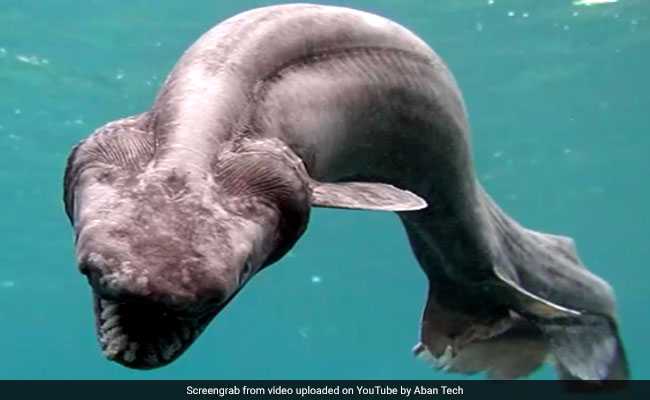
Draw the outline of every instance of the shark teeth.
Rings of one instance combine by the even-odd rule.
[[[128,344],[128,337],[125,335],[119,335],[119,330],[115,337],[109,338],[106,343],[106,346],[103,352],[108,358],[113,358],[125,350]]]
[[[112,328],[117,326],[119,324],[120,320],[119,316],[118,315],[114,315],[106,319],[106,320],[101,326],[102,331],[107,331]]]
[[[172,333],[166,342],[167,342],[165,346],[163,346],[161,354],[163,359],[167,361],[171,359],[182,347],[182,343],[178,335]]]
[[[149,348],[147,353],[145,353],[144,359],[147,364],[150,365],[159,365],[160,361],[158,356],[156,352],[153,348]]]
[[[136,357],[137,351],[139,347],[138,343],[134,342],[130,342],[132,343],[129,343],[128,347],[125,352],[124,350],[123,359],[127,362],[131,362],[135,361]]]
[[[145,329],[149,326],[139,327],[134,331],[130,322],[138,318],[138,309],[131,309],[131,304],[118,303],[96,297],[96,317],[98,338],[104,355],[108,358],[127,365],[145,368],[151,368],[163,365],[175,358],[197,337],[204,328],[205,324],[192,320],[177,320],[163,313],[159,313],[164,322],[168,317],[169,330],[162,330],[159,335],[153,335],[144,339],[137,339],[147,332],[138,331],[138,329]]]
[[[102,310],[100,316],[101,319],[104,320],[109,318],[115,314],[116,314],[118,307],[114,304],[110,304],[106,301],[105,300],[101,300],[102,306]]]

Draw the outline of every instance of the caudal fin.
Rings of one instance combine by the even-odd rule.
[[[560,379],[599,380],[623,380],[629,377],[628,366],[617,325],[615,294],[612,287],[604,280],[588,270],[579,258],[574,241],[568,237],[539,232],[525,228],[509,217],[491,200],[487,194],[482,193],[498,238],[493,268],[496,277],[501,283],[497,297],[506,305],[538,328],[548,345],[549,352],[555,361]]]
[[[615,324],[607,317],[596,315],[582,315],[578,317],[545,321],[541,320],[535,322],[548,340],[550,350],[556,362],[557,371],[560,379],[567,380],[625,380],[629,378],[629,369],[624,349]]]

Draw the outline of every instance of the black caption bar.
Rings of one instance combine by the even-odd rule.
[[[546,400],[567,399],[623,399],[650,398],[650,381],[612,382],[608,384],[586,383],[572,383],[553,381],[0,381],[0,399],[91,399],[96,400],[153,399],[157,400],[172,399],[202,400],[209,399],[397,399],[468,399],[521,399],[525,400],[542,399]]]

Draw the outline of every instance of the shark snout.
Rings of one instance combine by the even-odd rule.
[[[216,307],[225,301],[236,289],[215,271],[210,272],[209,267],[201,264],[199,260],[186,260],[174,266],[163,268],[159,265],[148,265],[121,259],[97,252],[91,252],[80,259],[79,268],[86,277],[95,294],[101,298],[118,303],[134,303],[158,307],[179,315],[200,315]]]

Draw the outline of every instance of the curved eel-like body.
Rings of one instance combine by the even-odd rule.
[[[71,152],[65,178],[65,208],[75,228],[78,263],[94,291],[98,334],[106,356],[134,368],[154,368],[175,360],[256,271],[282,258],[306,228],[311,206],[396,211],[405,227],[416,258],[429,279],[429,294],[421,324],[421,341],[413,350],[448,370],[467,373],[486,371],[490,377],[511,378],[527,375],[551,356],[562,378],[623,379],[629,373],[618,333],[613,292],[608,284],[588,271],[578,260],[572,239],[528,230],[509,218],[491,199],[477,182],[472,162],[467,118],[461,94],[445,63],[423,41],[402,26],[378,16],[345,8],[301,4],[259,8],[233,17],[209,31],[187,50],[167,79],[150,111],[104,125]]]

